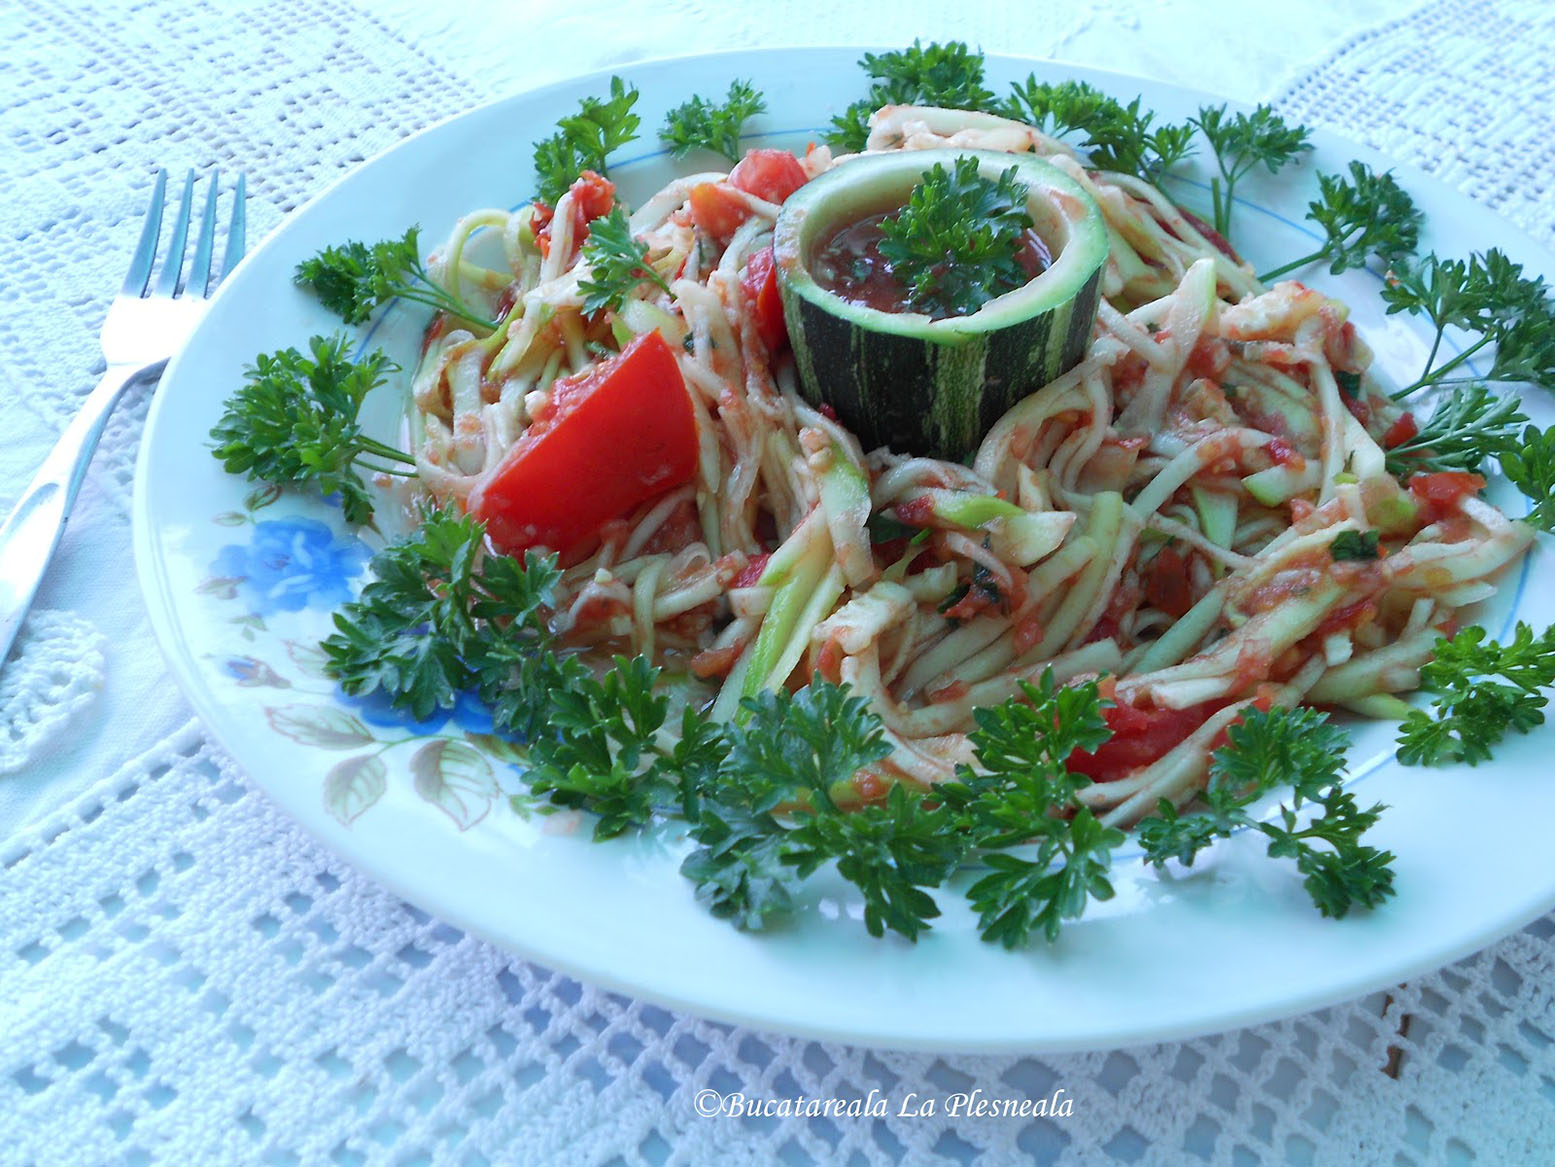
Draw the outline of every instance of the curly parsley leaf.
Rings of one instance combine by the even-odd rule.
[[[1209,139],[1221,176],[1211,182],[1214,228],[1228,238],[1236,184],[1260,163],[1273,174],[1297,157],[1300,152],[1311,149],[1309,129],[1303,125],[1289,126],[1270,106],[1261,104],[1251,114],[1237,113],[1228,116],[1226,105],[1200,108],[1198,118],[1189,120]]]
[[[620,77],[612,76],[610,83],[610,97],[604,100],[592,96],[582,99],[578,112],[560,119],[557,132],[534,145],[533,164],[539,181],[538,198],[554,205],[586,169],[605,176],[607,157],[611,152],[636,139],[641,118],[632,110],[639,96],[637,88],[625,84]]]
[[[530,788],[558,805],[589,810],[598,816],[592,833],[597,841],[646,824],[661,804],[669,802],[679,789],[672,751],[659,742],[670,700],[653,690],[660,671],[641,656],[629,660],[618,656],[602,681],[584,675],[572,688],[554,693],[546,732],[537,736],[530,745]]]
[[[1004,116],[1029,123],[1059,138],[1077,132],[1093,166],[1100,169],[1133,174],[1149,180],[1192,155],[1193,124],[1155,124],[1153,112],[1144,109],[1138,96],[1128,106],[1083,81],[1040,82],[1031,74],[1023,84],[1012,85],[1012,95],[999,110]]]
[[[720,154],[732,161],[738,161],[741,156],[740,135],[745,121],[767,110],[764,97],[747,81],[737,79],[731,82],[725,101],[718,103],[697,96],[669,111],[660,135],[675,157],[684,157],[691,149],[700,147]]]
[[[508,705],[501,709],[493,705],[493,722],[499,732],[531,733],[548,716],[552,694],[579,681],[581,667],[575,658],[558,659],[550,650],[550,637],[541,617],[560,577],[553,558],[527,554],[523,562],[486,552],[483,525],[471,517],[436,508],[425,510],[415,534],[375,554],[371,563],[373,578],[358,597],[334,613],[335,632],[322,643],[327,670],[348,694],[362,696],[381,691],[393,705],[423,720],[440,709],[452,709],[463,692],[477,691],[490,703],[500,689]],[[528,690],[513,684],[515,670],[528,663],[534,683]]]
[[[1320,198],[1309,204],[1308,217],[1325,231],[1324,245],[1314,252],[1261,275],[1259,279],[1266,283],[1281,275],[1319,261],[1328,261],[1331,274],[1338,274],[1350,268],[1361,268],[1372,255],[1393,266],[1415,251],[1423,215],[1389,172],[1378,173],[1359,160],[1349,163],[1349,176],[1325,173],[1319,175]]]
[[[1026,187],[1016,179],[1017,169],[1011,166],[995,181],[981,176],[977,158],[957,158],[950,172],[937,162],[914,188],[905,207],[880,221],[883,237],[878,248],[906,290],[906,302],[916,310],[938,318],[975,312],[987,301],[1024,284],[1028,278],[1018,259],[1024,233],[1033,223],[1026,209]]]
[[[1500,464],[1505,475],[1534,505],[1525,520],[1546,532],[1555,531],[1555,425],[1542,431],[1530,424],[1522,433],[1520,440],[1507,443],[1499,452]]]
[[[1483,627],[1465,627],[1450,639],[1437,640],[1434,659],[1420,669],[1420,688],[1436,694],[1431,713],[1416,709],[1403,721],[1397,756],[1407,764],[1462,762],[1473,765],[1489,759],[1492,748],[1510,732],[1526,733],[1544,722],[1547,696],[1542,690],[1555,683],[1555,626],[1536,637],[1528,624],[1518,622],[1512,639],[1504,645],[1487,640]]]
[[[311,358],[292,348],[258,356],[210,434],[217,444],[213,452],[227,471],[270,483],[312,486],[325,495],[339,494],[347,521],[360,524],[372,519],[372,500],[358,473],[358,460],[365,455],[399,464],[414,465],[414,458],[363,433],[356,420],[365,395],[397,367],[376,350],[357,362],[348,359],[349,339],[316,337],[309,340]],[[386,466],[366,466],[375,472],[392,473]]]
[[[325,307],[339,315],[348,324],[363,323],[382,303],[397,297],[421,303],[490,332],[497,324],[430,277],[420,258],[417,226],[410,227],[402,238],[379,241],[370,245],[357,241],[326,248],[296,268],[295,283],[313,290]]]
[[[1392,855],[1361,841],[1385,807],[1380,804],[1361,811],[1353,795],[1342,787],[1346,735],[1323,714],[1310,708],[1259,710],[1251,707],[1227,728],[1227,744],[1213,753],[1203,813],[1180,814],[1168,799],[1161,799],[1158,814],[1142,820],[1136,829],[1149,861],[1160,867],[1172,858],[1190,867],[1200,850],[1244,827],[1267,836],[1269,857],[1294,859],[1310,898],[1323,916],[1344,917],[1354,906],[1375,907],[1393,893]],[[1258,821],[1245,809],[1270,791],[1287,786],[1293,790],[1290,806],[1281,805],[1277,821]],[[1323,813],[1302,824],[1298,811],[1305,803],[1321,807]]]
[[[909,49],[878,54],[866,53],[859,63],[873,81],[867,97],[851,104],[842,115],[833,117],[827,143],[840,150],[857,153],[865,148],[869,134],[868,117],[884,105],[923,105],[988,111],[994,109],[994,95],[984,87],[984,57],[961,42],[923,46],[917,39]]]
[[[1111,735],[1102,712],[1106,704],[1094,682],[1058,687],[1048,669],[1038,685],[1022,682],[1022,700],[974,711],[977,727],[970,736],[979,767],[961,767],[956,782],[938,786],[934,793],[963,816],[968,846],[982,849],[989,872],[967,890],[984,939],[1012,949],[1028,943],[1034,932],[1054,941],[1065,920],[1079,918],[1090,899],[1107,900],[1114,894],[1107,876],[1111,850],[1123,842],[1124,833],[1100,823],[1086,806],[1076,804],[1076,794],[1090,779],[1067,770],[1066,761],[1074,750],[1092,752]],[[1008,852],[1029,842],[1036,846],[1034,859]]]
[[[630,293],[640,284],[647,281],[669,294],[669,286],[660,274],[648,263],[648,244],[633,237],[625,210],[618,203],[607,215],[594,219],[589,226],[589,235],[582,248],[582,256],[588,266],[588,275],[579,280],[578,289],[583,295],[583,309],[586,314],[606,309],[619,310]]]
[[[1502,454],[1516,445],[1517,427],[1529,420],[1521,411],[1519,398],[1496,395],[1480,382],[1455,386],[1437,404],[1430,417],[1415,436],[1386,450],[1386,467],[1390,473],[1402,478],[1421,471],[1461,470],[1478,473],[1487,457]]]
[[[1363,531],[1350,529],[1339,532],[1332,541],[1329,550],[1333,562],[1352,561],[1370,561],[1378,559],[1380,534],[1378,530]]]

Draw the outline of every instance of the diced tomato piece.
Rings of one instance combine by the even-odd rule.
[[[609,213],[615,202],[615,188],[612,182],[591,170],[585,170],[570,188],[572,203],[573,247],[579,247],[588,236],[588,223]],[[530,224],[543,257],[549,255],[555,209],[537,200]]]
[[[1172,546],[1162,548],[1152,561],[1144,581],[1145,598],[1155,607],[1175,617],[1182,617],[1192,606],[1194,601],[1185,558]]]
[[[1407,411],[1391,424],[1383,436],[1383,444],[1385,448],[1392,449],[1402,445],[1418,435],[1419,431],[1418,425],[1412,413]]]
[[[741,289],[752,310],[758,332],[769,353],[776,353],[786,344],[787,336],[776,272],[773,247],[769,246],[750,256],[741,278]]]
[[[492,472],[471,492],[470,511],[487,524],[488,536],[498,549],[511,555],[539,545],[564,553],[596,535],[608,521],[694,477],[698,449],[695,416],[674,351],[657,330],[637,338],[619,355],[554,385],[548,406]]]
[[[1425,509],[1431,522],[1457,512],[1462,498],[1476,494],[1485,488],[1486,482],[1482,476],[1464,471],[1441,471],[1414,475],[1408,482],[1408,488]]]
[[[805,171],[796,157],[786,150],[767,148],[749,149],[745,156],[731,171],[728,181],[734,187],[773,203],[780,204],[808,180]]]
[[[745,566],[730,584],[731,588],[744,588],[756,586],[765,572],[771,553],[761,553],[751,557]]]
[[[1093,753],[1074,751],[1066,761],[1067,768],[1074,773],[1083,774],[1098,782],[1114,781],[1125,777],[1134,770],[1157,761],[1201,726],[1214,710],[1214,703],[1207,703],[1180,710],[1162,709],[1142,709],[1126,704],[1117,704],[1105,710],[1104,717],[1113,735]]]
[[[696,226],[709,236],[726,242],[751,213],[746,203],[728,183],[722,182],[699,183],[692,189],[689,199],[692,217]]]
[[[1305,458],[1286,439],[1277,436],[1272,438],[1264,450],[1275,464],[1282,465],[1288,465],[1297,471],[1305,467]]]

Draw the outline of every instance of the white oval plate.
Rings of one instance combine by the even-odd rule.
[[[1351,755],[1363,800],[1391,804],[1374,836],[1397,854],[1397,897],[1379,910],[1336,922],[1318,917],[1288,862],[1263,859],[1257,839],[1242,836],[1212,850],[1192,871],[1155,875],[1130,851],[1116,865],[1117,896],[1067,927],[1059,944],[1012,953],[981,942],[959,894],[940,893],[945,915],[918,944],[868,937],[846,887],[821,887],[795,925],[764,935],[745,935],[704,913],[680,875],[674,833],[601,844],[559,828],[575,819],[513,814],[504,795],[523,789],[513,765],[467,744],[482,727],[476,709],[412,726],[380,703],[346,699],[319,671],[315,641],[329,630],[329,610],[360,586],[368,551],[329,504],[290,496],[268,504],[211,458],[207,433],[253,357],[339,327],[290,281],[294,265],[329,243],[394,236],[419,222],[426,248],[471,208],[519,205],[529,194],[528,147],[584,96],[606,91],[603,74],[504,100],[431,128],[359,168],[286,221],[230,278],[157,393],[137,470],[135,517],[137,568],[157,633],[177,678],[206,724],[257,782],[321,841],[413,902],[518,954],[590,981],[705,1016],[800,1035],[890,1047],[964,1051],[1089,1049],[1185,1036],[1297,1013],[1394,983],[1475,950],[1555,905],[1555,869],[1544,861],[1555,790],[1548,778],[1549,731],[1506,743],[1493,764],[1471,769],[1404,769],[1391,761],[1391,726],[1359,726]],[[677,169],[651,138],[667,109],[694,94],[721,94],[734,76],[752,79],[773,111],[746,128],[773,143],[800,149],[866,88],[856,49],[738,53],[631,66],[646,134],[611,170],[628,199],[640,199]],[[1253,261],[1266,266],[1311,249],[1303,213],[1319,168],[1338,169],[1355,156],[1386,167],[1375,153],[1320,134],[1312,160],[1275,180],[1248,179],[1233,232]],[[1399,171],[1435,230],[1425,243],[1456,255],[1498,244],[1535,271],[1555,275],[1555,261],[1489,212],[1416,173]],[[1383,315],[1374,273],[1298,273],[1352,301],[1357,323],[1391,375],[1420,366],[1426,344],[1409,321]],[[1027,75],[1080,77],[1178,120],[1194,112],[1203,96],[1149,82],[1035,62],[989,58],[990,88]],[[1485,617],[1498,635],[1513,615],[1543,628],[1555,610],[1555,570],[1541,545]],[[409,366],[425,318],[398,304],[376,326],[373,341]],[[380,389],[373,419],[392,435],[396,402]],[[1206,193],[1190,179],[1176,183],[1177,198],[1202,208]],[[1528,400],[1542,425],[1551,421],[1547,400]]]

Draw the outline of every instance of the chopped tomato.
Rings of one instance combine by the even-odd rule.
[[[726,242],[751,213],[740,191],[779,205],[807,180],[803,167],[791,153],[778,149],[751,149],[733,169],[726,181],[697,184],[692,190],[689,198],[693,221],[704,233]]]
[[[1407,485],[1410,491],[1426,510],[1429,522],[1457,512],[1462,498],[1476,494],[1485,488],[1486,482],[1482,476],[1464,471],[1442,471],[1417,474],[1410,478]]]
[[[657,330],[637,338],[619,355],[554,385],[548,405],[502,461],[473,491],[469,510],[486,523],[489,537],[497,548],[511,555],[539,545],[564,553],[598,534],[608,521],[694,477],[698,445],[693,407],[673,350]]]
[[[1093,753],[1075,750],[1066,761],[1067,768],[1074,773],[1083,774],[1098,782],[1119,780],[1139,768],[1157,761],[1201,726],[1214,710],[1214,703],[1207,703],[1180,710],[1143,708],[1121,703],[1104,710],[1104,717],[1113,735]]]
[[[1385,448],[1392,449],[1402,445],[1418,435],[1419,429],[1412,412],[1405,412],[1389,426],[1383,436],[1383,444]]]
[[[1305,458],[1284,438],[1276,436],[1272,438],[1264,450],[1275,464],[1282,465],[1287,465],[1298,471],[1305,467]]]
[[[771,553],[761,553],[750,557],[746,565],[730,584],[730,588],[744,588],[756,586],[765,572]]]
[[[780,204],[808,180],[803,167],[794,155],[783,149],[760,148],[748,150],[745,156],[731,171],[728,181],[732,186],[772,203]]]
[[[572,203],[573,247],[579,247],[588,236],[588,223],[609,213],[615,203],[615,186],[609,180],[591,170],[584,170],[571,187]],[[543,256],[549,255],[555,209],[537,200],[531,226],[535,233],[536,242]]]
[[[1194,601],[1185,558],[1172,546],[1162,548],[1152,561],[1144,581],[1145,596],[1153,606],[1175,617],[1182,617],[1192,606]]]
[[[776,272],[773,247],[769,246],[749,257],[741,278],[741,289],[752,310],[758,332],[769,353],[776,353],[785,345],[787,336]]]
[[[692,218],[695,225],[707,235],[721,241],[727,241],[751,213],[745,201],[735,189],[725,182],[699,183],[691,189],[689,200]]]

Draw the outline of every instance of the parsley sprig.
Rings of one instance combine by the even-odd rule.
[[[578,112],[559,119],[557,132],[534,145],[533,164],[539,182],[538,198],[554,205],[586,168],[604,176],[607,172],[607,157],[611,152],[636,139],[641,117],[632,111],[640,93],[635,87],[626,85],[619,76],[611,76],[608,100],[590,96],[582,99]]]
[[[700,147],[718,153],[732,161],[738,161],[741,156],[740,135],[745,121],[767,110],[764,97],[747,81],[737,79],[731,82],[725,100],[721,103],[695,96],[669,111],[659,135],[676,158],[684,157],[691,149]]]
[[[1249,709],[1227,732],[1227,744],[1213,753],[1203,813],[1181,814],[1169,799],[1160,799],[1158,814],[1142,820],[1137,830],[1148,860],[1159,867],[1172,858],[1190,867],[1200,850],[1244,827],[1267,836],[1269,857],[1294,859],[1310,898],[1324,916],[1343,918],[1354,906],[1375,907],[1394,892],[1391,854],[1361,841],[1385,807],[1379,803],[1364,811],[1342,783],[1346,745],[1344,733],[1317,710]],[[1268,792],[1286,786],[1292,787],[1290,805],[1281,805],[1276,822],[1257,819],[1247,809]],[[1304,803],[1320,807],[1323,813],[1302,825],[1300,811]]]
[[[864,150],[869,135],[868,118],[883,105],[923,105],[990,111],[995,108],[994,94],[984,87],[984,57],[961,42],[923,45],[917,39],[909,49],[878,54],[866,53],[859,63],[873,81],[867,97],[853,103],[842,115],[833,117],[827,141],[833,147],[850,153]]]
[[[1326,233],[1323,245],[1312,253],[1258,276],[1264,283],[1297,269],[1326,259],[1332,274],[1364,266],[1369,257],[1376,256],[1389,265],[1395,264],[1415,251],[1423,215],[1389,172],[1378,173],[1359,160],[1349,163],[1349,177],[1328,173],[1319,174],[1320,197],[1309,205],[1308,216]]]
[[[1223,236],[1229,237],[1236,184],[1261,163],[1272,175],[1311,147],[1309,129],[1303,125],[1289,126],[1270,106],[1261,104],[1250,114],[1236,113],[1229,116],[1225,105],[1200,107],[1198,117],[1189,120],[1205,134],[1215,154],[1220,177],[1211,180],[1213,226]]]
[[[372,517],[372,500],[357,471],[404,474],[390,466],[359,461],[365,456],[393,464],[415,466],[413,457],[363,433],[356,419],[364,398],[396,367],[382,352],[373,351],[357,362],[349,359],[349,338],[313,336],[308,357],[294,347],[257,356],[238,391],[229,399],[210,436],[217,442],[214,453],[227,471],[270,483],[312,486],[325,495],[338,494],[348,522],[367,523]]]
[[[1482,382],[1455,386],[1437,403],[1429,419],[1420,428],[1416,436],[1386,451],[1387,471],[1401,478],[1422,471],[1460,470],[1478,473],[1487,458],[1516,449],[1518,427],[1529,419],[1521,412],[1519,398],[1494,394]]]
[[[607,308],[619,311],[632,290],[646,280],[667,293],[671,291],[663,277],[649,264],[647,243],[633,238],[625,210],[618,203],[607,215],[594,219],[589,226],[590,233],[582,248],[582,256],[589,268],[589,275],[579,280],[578,289],[584,295],[583,310],[588,314]]]
[[[490,706],[497,731],[532,740],[545,729],[555,694],[578,687],[583,669],[577,659],[551,653],[551,638],[541,617],[559,578],[554,558],[528,554],[523,561],[485,552],[483,526],[472,517],[429,508],[412,537],[376,553],[370,566],[374,576],[358,598],[334,613],[335,632],[322,642],[328,669],[347,693],[362,696],[381,691],[392,704],[424,720],[440,709],[452,709],[462,693],[473,690]]]
[[[1065,762],[1074,749],[1092,752],[1111,735],[1103,716],[1104,704],[1094,681],[1058,688],[1049,669],[1038,686],[1022,683],[1023,701],[975,710],[977,727],[970,736],[979,768],[961,767],[957,783],[936,790],[968,818],[968,844],[983,849],[989,873],[976,881],[966,893],[978,914],[982,937],[1011,949],[1025,945],[1035,931],[1051,941],[1057,938],[1064,921],[1080,917],[1090,899],[1107,900],[1115,894],[1107,876],[1111,850],[1125,841],[1124,832],[1104,825],[1075,796],[1091,780],[1067,770]],[[1035,853],[1030,859],[1009,850],[1034,841]]]
[[[1524,520],[1547,532],[1555,532],[1555,425],[1541,431],[1531,424],[1523,431],[1520,440],[1499,451],[1499,459],[1504,475],[1535,504]]]
[[[370,245],[356,240],[326,248],[296,267],[295,282],[314,291],[323,305],[349,324],[363,323],[383,303],[397,297],[420,303],[459,318],[488,332],[495,329],[498,324],[435,281],[427,272],[420,257],[417,226],[410,227],[402,238],[385,240]]]
[[[1083,81],[1040,82],[1031,74],[1024,83],[1012,86],[1012,94],[1000,109],[1002,115],[1034,125],[1060,138],[1077,132],[1093,166],[1099,169],[1127,173],[1149,180],[1192,155],[1192,124],[1155,124],[1153,112],[1143,109],[1139,96],[1127,105]]]
[[[1027,277],[1017,258],[1023,233],[1033,225],[1026,208],[1026,187],[1016,179],[1017,169],[1011,166],[994,181],[981,176],[976,158],[960,157],[949,172],[937,162],[913,190],[905,207],[882,220],[879,250],[906,291],[908,305],[935,318],[973,313],[989,300],[1025,283]]]
[[[1510,732],[1526,733],[1544,722],[1547,697],[1542,690],[1555,683],[1555,626],[1536,636],[1527,624],[1518,622],[1511,640],[1504,645],[1488,640],[1484,628],[1472,626],[1436,643],[1434,659],[1420,669],[1421,688],[1436,694],[1432,711],[1415,710],[1404,720],[1399,737],[1398,758],[1408,764],[1463,762],[1473,765],[1490,758],[1490,750]]]

